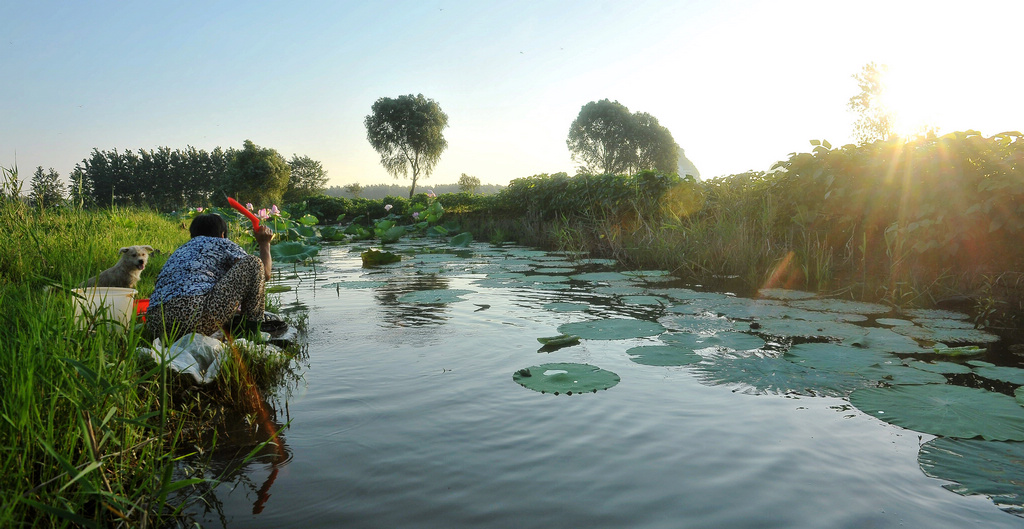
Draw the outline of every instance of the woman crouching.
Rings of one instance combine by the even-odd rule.
[[[171,254],[158,275],[146,317],[147,328],[154,338],[160,337],[170,343],[186,334],[193,333],[212,335],[229,321],[239,307],[243,315],[252,322],[262,322],[265,303],[265,284],[272,276],[272,263],[270,249],[273,232],[263,225],[254,233],[259,249],[259,257],[247,253],[237,244],[227,238],[227,223],[218,214],[203,214],[194,218],[190,226],[191,239]]]

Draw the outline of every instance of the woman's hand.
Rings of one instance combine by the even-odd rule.
[[[259,245],[269,245],[273,238],[274,234],[272,230],[268,227],[264,225],[261,225],[254,235],[256,240]]]

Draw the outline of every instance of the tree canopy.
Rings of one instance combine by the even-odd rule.
[[[676,173],[678,160],[678,146],[667,128],[663,127],[654,116],[646,113],[630,113],[629,109],[620,103],[605,99],[600,101],[593,101],[583,106],[579,114],[570,127],[567,144],[574,161],[581,163],[581,169],[587,172],[616,174],[635,173],[645,170],[654,170],[666,173]]]
[[[885,65],[878,65],[872,62],[865,65],[860,73],[853,75],[857,82],[860,91],[849,100],[848,108],[859,115],[854,125],[854,134],[859,142],[864,143],[888,139],[895,131],[893,111],[884,104],[883,97],[885,90],[885,77],[889,68]]]
[[[417,182],[420,177],[428,178],[448,144],[442,134],[448,123],[448,117],[436,102],[426,98],[421,94],[414,96],[410,94],[392,98],[379,98],[372,106],[372,113],[365,118],[368,141],[381,156],[381,163],[386,170],[395,177],[411,175],[410,200],[414,194]]]
[[[288,163],[275,149],[259,147],[249,140],[245,140],[242,150],[236,152],[228,166],[228,188],[224,191],[240,201],[246,201],[258,204],[274,204],[280,201],[289,183],[291,168]]]
[[[65,188],[58,172],[52,167],[45,173],[42,166],[38,166],[35,171],[31,181],[31,187],[30,198],[35,205],[41,208],[48,206],[56,206],[63,202],[65,198]]]
[[[466,173],[462,173],[457,184],[462,192],[473,194],[480,188],[481,182],[479,178],[475,176],[467,175]]]
[[[328,179],[327,172],[319,161],[314,160],[308,156],[300,156],[293,154],[292,159],[288,161],[291,171],[287,187],[283,197],[285,202],[299,202],[311,196],[322,194],[326,186]]]

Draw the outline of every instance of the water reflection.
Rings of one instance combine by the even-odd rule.
[[[404,303],[399,300],[403,295],[419,291],[440,290],[449,289],[451,282],[449,278],[435,274],[416,274],[411,275],[395,276],[388,278],[386,284],[374,290],[374,297],[382,308],[382,320],[391,326],[400,327],[434,325],[442,324],[449,319],[450,308],[444,303],[430,304]]]
[[[286,441],[285,431],[290,420],[285,404],[285,416],[280,418],[278,410],[266,400],[260,398],[256,409],[248,411],[223,408],[211,428],[202,430],[192,447],[196,452],[182,461],[181,471],[184,477],[196,477],[208,480],[179,492],[172,503],[187,505],[186,512],[187,516],[208,521],[215,516],[223,527],[228,527],[228,517],[225,513],[224,502],[232,495],[241,492],[255,499],[252,505],[252,514],[261,514],[271,497],[271,489],[280,472],[292,459],[292,452]],[[261,474],[263,468],[269,472],[262,480],[253,478]],[[201,447],[214,446],[208,450]]]

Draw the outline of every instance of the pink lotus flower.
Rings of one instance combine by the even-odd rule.
[[[435,192],[431,189],[428,193],[428,197],[432,198],[436,198],[436,196]]]
[[[271,214],[275,216],[279,216],[281,215],[281,211],[279,210],[277,205],[273,205],[271,209]]]
[[[257,216],[262,220],[266,220],[270,217],[270,213],[266,208],[262,208],[257,212]]]
[[[201,213],[204,209],[203,207],[196,207],[196,211],[197,213]]]
[[[251,211],[254,209],[254,205],[252,203],[248,203],[248,201],[245,205],[247,209]]]
[[[385,211],[389,211],[388,212],[393,208],[393,205],[392,204],[388,204],[384,206]]]
[[[419,212],[415,212],[412,214],[412,218],[417,220],[420,214]]]

